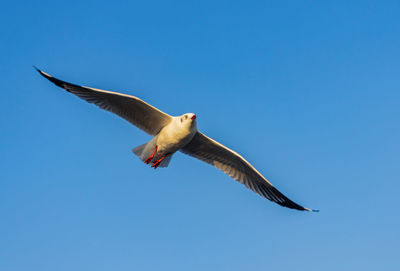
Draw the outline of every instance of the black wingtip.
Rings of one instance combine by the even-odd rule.
[[[311,209],[307,208],[303,208],[306,210],[304,211],[315,212],[320,212],[320,210]]]
[[[56,78],[55,78],[39,69],[35,66],[33,66],[41,75],[56,85],[60,87],[64,88],[64,85],[67,83],[63,81]],[[72,85],[74,84],[69,84]]]
[[[38,72],[39,72],[39,74],[48,79],[52,77],[51,76],[45,73],[37,67],[34,65],[33,64],[33,68]]]
[[[50,78],[51,76],[45,73],[34,65],[33,64],[33,68],[43,76],[47,78]]]

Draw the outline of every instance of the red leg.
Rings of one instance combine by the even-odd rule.
[[[152,163],[154,164],[150,167],[154,167],[155,170],[160,164],[166,156],[165,154],[164,156],[163,156],[158,160]]]
[[[155,148],[153,152],[144,162],[147,164],[149,164],[154,157],[155,154],[157,150],[157,146],[155,146]]]

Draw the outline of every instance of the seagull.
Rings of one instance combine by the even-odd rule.
[[[180,116],[171,116],[167,114],[138,98],[130,95],[73,84],[57,79],[35,67],[34,67],[41,75],[56,85],[86,101],[94,104],[123,118],[153,137],[150,141],[133,149],[133,153],[146,164],[150,164],[152,168],[167,167],[174,153],[178,151],[203,161],[221,170],[235,180],[243,184],[248,188],[265,198],[282,206],[297,210],[319,212],[316,210],[306,208],[289,199],[273,186],[267,179],[239,154],[207,136],[197,130],[197,116],[192,113],[187,113]]]

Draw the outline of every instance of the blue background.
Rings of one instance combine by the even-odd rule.
[[[26,270],[323,270],[399,270],[400,221],[399,216],[399,135],[400,8],[399,1],[96,1],[9,1],[2,3],[0,14],[1,41],[0,158],[0,271]],[[131,153],[131,149],[149,140],[149,136],[118,117],[95,107],[57,88],[34,71],[32,65],[69,82],[136,95],[173,116],[192,111],[198,115],[198,126],[201,131],[239,152],[287,196],[306,207],[321,209],[320,213],[299,212],[278,206],[258,196],[213,167],[179,153],[175,155],[168,169],[154,170],[143,164]]]

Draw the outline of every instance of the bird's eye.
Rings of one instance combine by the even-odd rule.
[[[189,118],[187,117],[189,116],[185,115],[185,119]]]

